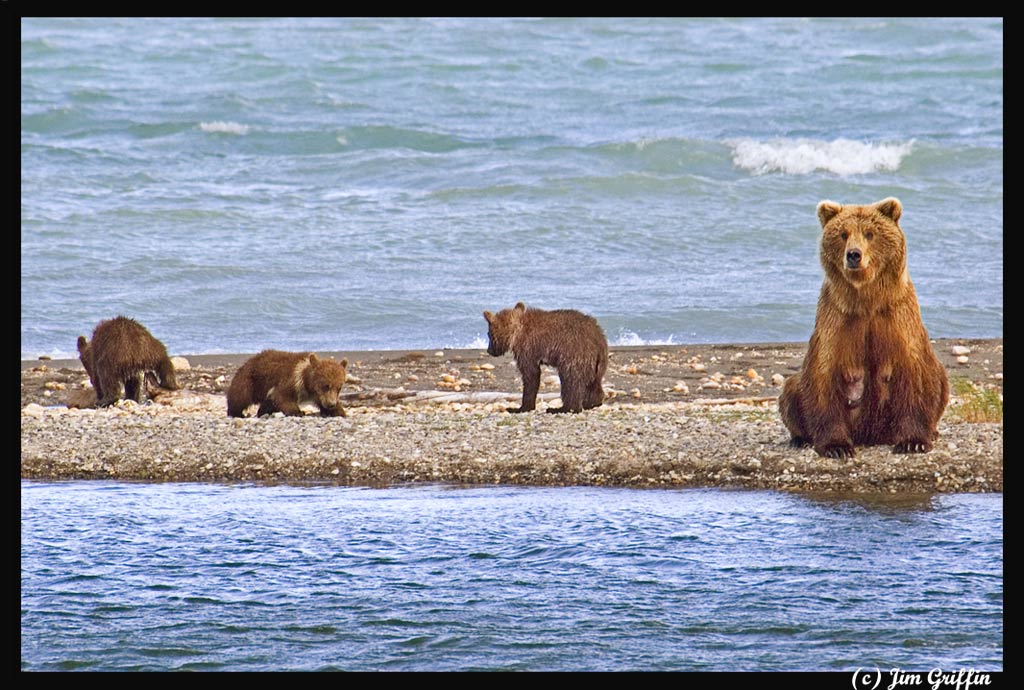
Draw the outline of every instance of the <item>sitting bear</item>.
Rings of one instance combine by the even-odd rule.
[[[488,354],[499,357],[507,352],[513,352],[523,380],[522,406],[507,410],[514,413],[534,410],[541,377],[541,364],[557,368],[560,377],[562,408],[548,408],[549,413],[576,412],[602,405],[604,398],[602,380],[608,364],[608,347],[605,335],[594,318],[574,310],[558,310],[548,311],[527,307],[520,301],[514,308],[501,310],[496,314],[484,310],[483,315],[489,324],[488,333],[489,339]]]
[[[132,319],[120,316],[113,319],[101,321],[94,330],[91,343],[83,336],[79,336],[77,343],[80,359],[89,377],[96,394],[98,407],[108,406],[123,397],[142,403],[146,389],[145,382],[147,374],[154,374],[162,387],[172,390],[179,389],[173,366],[163,343],[154,337],[144,326]]]
[[[235,373],[227,394],[227,414],[232,417],[242,417],[247,407],[259,404],[257,417],[278,411],[290,416],[303,415],[299,405],[312,403],[319,407],[321,416],[348,416],[339,401],[339,392],[346,380],[347,358],[339,362],[329,359],[319,359],[315,353],[294,353],[275,350],[264,350],[246,361]]]
[[[822,228],[820,259],[825,275],[817,307],[815,326],[801,371],[787,380],[779,400],[780,413],[795,446],[811,444],[822,457],[853,457],[855,445],[891,444],[896,453],[929,452],[937,436],[937,425],[948,402],[949,390],[946,372],[933,351],[920,312],[915,290],[908,274],[905,237],[898,223],[903,209],[898,199],[888,198],[871,205],[843,205],[823,200],[816,209]]]

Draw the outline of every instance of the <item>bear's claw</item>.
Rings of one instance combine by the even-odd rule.
[[[926,453],[930,451],[932,447],[931,443],[918,440],[911,441],[907,441],[896,444],[893,448],[893,452],[898,454],[921,453]]]

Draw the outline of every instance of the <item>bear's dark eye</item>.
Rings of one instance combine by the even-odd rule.
[[[874,235],[873,234],[872,232],[868,232],[867,234],[866,232],[866,239],[868,240],[872,240]]]
[[[841,234],[841,238],[844,240],[848,239],[848,233],[846,232],[842,232]]]

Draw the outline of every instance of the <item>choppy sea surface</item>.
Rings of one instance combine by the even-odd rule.
[[[263,348],[335,350],[482,346],[487,334],[481,313],[523,302],[545,308],[576,308],[597,316],[613,343],[802,341],[810,335],[820,282],[815,205],[822,199],[865,204],[893,195],[903,202],[910,269],[932,337],[1001,337],[1003,313],[1003,22],[997,18],[929,19],[401,19],[201,19],[33,18],[21,23],[21,357],[75,356],[75,338],[120,313],[139,319],[175,353],[253,352]]]
[[[862,668],[1002,670],[1003,661],[1003,515],[1001,494],[836,499],[757,491],[418,486],[383,489],[333,487],[22,481],[21,489],[21,666],[23,670],[854,670]]]

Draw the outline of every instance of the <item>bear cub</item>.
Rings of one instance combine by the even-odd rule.
[[[313,353],[294,353],[275,350],[264,350],[246,361],[235,373],[227,394],[227,414],[232,417],[242,417],[249,406],[259,404],[257,417],[279,411],[288,416],[302,416],[301,405],[311,403],[319,407],[321,416],[348,416],[339,401],[339,393],[346,380],[347,358],[338,362],[332,359],[322,359]]]
[[[929,452],[938,435],[937,425],[948,402],[949,390],[946,371],[932,349],[907,268],[906,239],[898,223],[902,213],[900,201],[891,197],[870,205],[845,205],[823,200],[816,209],[822,228],[820,259],[825,275],[817,307],[815,325],[801,371],[787,380],[779,399],[779,410],[795,446],[812,445],[819,455],[837,458],[854,456],[854,445],[890,444],[896,453]]]
[[[143,326],[135,320],[122,316],[113,319],[101,321],[94,330],[91,342],[83,336],[78,336],[77,345],[81,361],[89,377],[96,394],[98,407],[107,407],[123,397],[141,403],[145,395],[147,374],[155,375],[162,387],[172,390],[179,390],[174,370],[163,343],[157,339]]]
[[[496,314],[484,310],[483,315],[488,323],[488,355],[499,356],[512,351],[523,380],[522,402],[520,408],[509,408],[508,412],[516,413],[534,410],[541,377],[541,364],[557,368],[560,380],[562,408],[548,408],[548,413],[577,412],[602,405],[604,398],[602,382],[608,363],[608,344],[604,333],[595,318],[574,310],[545,310],[529,308],[519,301],[514,308],[501,310]]]

